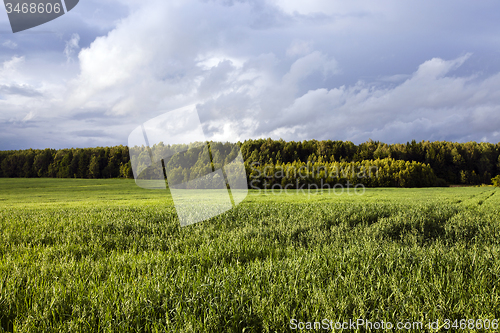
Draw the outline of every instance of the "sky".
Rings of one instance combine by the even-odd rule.
[[[169,111],[187,107],[196,108],[207,140],[233,141],[267,137],[289,140],[348,140],[357,144],[370,139],[387,143],[404,143],[411,140],[500,142],[500,1],[482,1],[444,0],[440,1],[298,0],[81,0],[72,11],[48,23],[22,32],[12,33],[5,8],[0,8],[0,150],[87,147],[126,145],[129,134],[138,126]]]

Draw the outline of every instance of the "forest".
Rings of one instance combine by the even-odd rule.
[[[241,149],[246,170],[249,187],[255,186],[259,188],[272,186],[276,184],[334,184],[350,180],[371,187],[387,186],[398,187],[415,187],[461,185],[475,185],[497,183],[500,173],[500,144],[470,142],[460,143],[441,141],[432,142],[426,141],[397,144],[388,144],[372,140],[358,145],[348,141],[315,140],[291,141],[264,139],[257,139],[234,143],[209,142],[206,146],[212,158],[212,169],[216,169],[230,162],[237,154],[237,146]],[[143,147],[132,147],[139,149],[139,160],[131,162],[128,147],[122,145],[113,147],[83,148],[4,151],[0,151],[0,177],[21,178],[49,177],[54,178],[133,178],[132,163],[140,163],[140,159],[146,157],[147,149]],[[161,144],[151,148],[156,151],[171,151],[170,156],[165,162],[166,167],[177,172],[179,182],[197,177],[208,171],[199,163],[186,164],[187,161],[200,160],[201,154],[208,154],[199,145],[195,148],[186,150],[179,146],[165,146]]]

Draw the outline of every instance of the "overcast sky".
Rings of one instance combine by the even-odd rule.
[[[129,133],[140,124],[165,112],[190,105],[196,105],[207,139],[232,141],[263,137],[290,140],[318,139],[349,140],[358,143],[371,139],[391,143],[426,140],[471,141],[500,142],[500,1],[444,0],[440,1],[300,0],[222,0],[218,1],[174,0],[82,0],[74,9],[56,20],[30,30],[12,34],[4,7],[0,8],[0,149],[52,148],[126,145]]]

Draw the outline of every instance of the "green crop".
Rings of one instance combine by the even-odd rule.
[[[143,190],[128,180],[16,179],[0,179],[0,331],[33,332],[291,332],[290,321],[315,322],[326,318],[335,322],[361,318],[373,321],[432,321],[448,319],[500,319],[500,189],[492,187],[401,189],[367,189],[363,195],[317,193],[308,195],[290,191],[288,195],[251,191],[243,203],[234,209],[204,222],[181,228],[168,191]]]

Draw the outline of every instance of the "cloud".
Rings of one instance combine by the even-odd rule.
[[[415,2],[410,9],[398,1],[384,0],[376,4],[368,0],[340,1],[314,0],[310,2],[253,0],[172,1],[150,0],[141,1],[119,0],[104,2],[89,0],[70,13],[49,24],[57,34],[20,34],[8,38],[19,47],[0,54],[0,122],[17,125],[0,135],[0,148],[15,147],[16,137],[32,138],[18,142],[57,147],[125,144],[128,133],[138,125],[167,111],[195,103],[207,135],[215,139],[234,140],[268,136],[290,140],[329,139],[364,141],[370,138],[390,142],[404,142],[415,139],[471,140],[498,140],[500,65],[495,47],[498,34],[496,13],[500,6],[492,2],[476,4],[446,0],[437,4]]]
[[[407,74],[395,74],[397,75],[385,76],[379,79],[380,81],[387,82],[400,82],[405,80],[409,78],[411,76]]]
[[[22,120],[24,122],[30,121],[31,120],[35,117],[35,113],[32,111],[28,113]]]
[[[102,130],[82,130],[80,131],[75,131],[71,133],[74,134],[74,135],[82,137],[105,137],[108,135]]]
[[[318,51],[315,51],[311,53],[300,58],[293,63],[288,74],[283,77],[284,81],[292,83],[296,83],[303,79],[314,72],[319,71],[325,76],[331,74],[335,74],[337,71],[337,62],[333,59],[328,59],[325,55]]]
[[[500,83],[500,72],[479,81],[476,76],[459,76],[454,74],[472,55],[468,54],[451,60],[436,58],[423,62],[412,74],[403,74],[389,86],[380,84],[377,80],[370,82],[359,81],[354,85],[329,89],[323,88],[309,90],[302,94],[295,94],[297,83],[311,73],[311,69],[319,70],[329,61],[317,53],[302,58],[292,64],[288,72],[275,84],[264,85],[259,89],[258,81],[247,82],[247,89],[242,89],[236,83],[232,84],[234,90],[197,106],[205,125],[205,131],[209,137],[214,138],[233,136],[233,141],[246,137],[264,137],[283,138],[288,140],[317,139],[351,140],[360,143],[370,138],[387,142],[405,142],[413,139],[422,140],[493,141],[499,139],[497,134],[500,124],[500,95],[497,88]],[[282,107],[270,109],[270,105]]]
[[[438,58],[434,58],[423,63],[419,67],[415,74],[415,78],[432,79],[444,76],[452,70],[456,69],[462,65],[472,54],[469,53],[456,59],[450,61],[446,61],[442,59]]]
[[[66,41],[66,45],[64,50],[64,54],[66,57],[68,62],[71,60],[73,55],[75,51],[79,49],[79,45],[80,37],[77,33],[73,33],[70,39],[71,40]]]
[[[12,50],[17,49],[18,45],[18,44],[10,40],[6,40],[6,41],[2,43],[2,47],[3,46],[7,48],[12,49]]]
[[[370,138],[387,142],[399,142],[413,139],[446,140],[479,140],[483,138],[494,140],[494,132],[500,125],[500,96],[496,88],[500,81],[500,72],[482,81],[475,81],[473,77],[458,77],[448,76],[471,55],[467,55],[453,60],[433,59],[425,62],[405,81],[396,86],[389,88],[378,86],[374,83],[359,82],[354,86],[329,89],[319,89],[310,91],[296,99],[289,107],[285,108],[280,117],[272,126],[282,130],[295,128],[299,124],[303,138],[332,139],[347,139],[359,142]]]
[[[287,56],[291,57],[304,55],[310,53],[312,48],[312,42],[308,41],[298,40],[294,40],[291,45],[287,48],[286,53]]]
[[[192,103],[198,99],[197,86],[214,71],[210,68],[228,59],[235,66],[247,60],[251,55],[239,56],[237,42],[245,43],[245,35],[256,28],[249,27],[261,18],[262,6],[257,3],[238,2],[231,5],[223,5],[213,2],[186,1],[182,3],[158,1],[145,1],[143,6],[119,23],[116,29],[106,36],[97,38],[88,48],[84,48],[79,54],[80,74],[72,83],[71,100],[71,107],[84,105],[104,92],[115,99],[107,98],[112,105],[110,112],[119,115],[131,115],[141,108],[174,108]],[[271,20],[276,13],[271,11],[267,20]]]
[[[3,62],[2,67],[2,74],[6,74],[11,73],[17,70],[20,66],[25,61],[25,57],[24,56],[18,57],[19,56],[15,56],[8,60]]]
[[[0,95],[18,95],[27,97],[42,96],[42,94],[34,88],[27,85],[20,85],[16,84],[8,85],[4,85],[0,84]]]

